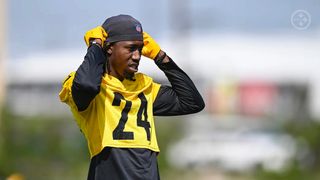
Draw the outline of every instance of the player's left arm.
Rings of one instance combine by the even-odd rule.
[[[154,102],[154,108],[153,106],[154,115],[163,116],[182,115],[196,113],[202,110],[205,106],[205,104],[202,97],[193,82],[187,74],[180,68],[176,64],[169,56],[165,55],[164,56],[163,60],[157,60],[155,61],[158,67],[163,71],[170,82],[171,86],[165,85],[161,85],[160,89]]]
[[[159,45],[146,33],[144,33],[144,46],[142,52],[143,55],[149,58],[154,60],[157,65],[165,74],[172,86],[162,85],[161,86],[153,105],[153,111],[154,115],[160,116],[164,116],[181,115],[195,113],[200,111],[206,106],[199,92],[194,84],[187,74],[180,68],[174,62],[165,52],[161,50]]]

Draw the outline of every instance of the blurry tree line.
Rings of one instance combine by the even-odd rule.
[[[269,172],[258,169],[255,173],[255,178],[263,180],[277,179],[290,180],[316,180],[320,179],[320,121],[317,119],[305,119],[301,120],[289,120],[282,124],[281,129],[286,133],[292,136],[295,140],[297,144],[297,152],[296,156],[292,161],[289,167],[281,172]]]
[[[9,176],[16,173],[22,175],[25,179],[40,180],[44,179],[49,180],[75,180],[86,179],[90,160],[90,158],[85,138],[81,133],[75,122],[71,116],[62,116],[50,117],[40,116],[28,117],[18,116],[14,114],[6,108],[1,115],[2,123],[0,131],[1,142],[0,147],[0,180],[4,180]],[[169,119],[165,120],[159,119],[157,125],[158,140],[161,147],[161,152],[159,156],[159,167],[162,172],[166,172],[168,168],[168,164],[165,158],[166,150],[168,145],[179,136],[179,121]]]
[[[6,108],[1,115],[2,123],[0,131],[1,142],[0,157],[0,180],[4,179],[15,172],[24,175],[25,179],[39,180],[43,179],[50,180],[60,179],[73,180],[86,179],[90,159],[85,140],[71,116],[42,117],[44,116],[24,117],[16,115]],[[281,172],[268,172],[262,169],[257,168],[254,172],[246,173],[238,173],[234,174],[229,172],[230,179],[255,179],[268,180],[272,179],[297,180],[313,180],[320,179],[320,125],[319,121],[313,120],[307,120],[303,121],[287,121],[281,126],[281,130],[293,136],[298,144],[299,152],[293,161],[290,167]],[[185,122],[183,117],[175,117],[173,118],[156,118],[157,133],[161,152],[158,157],[159,159],[159,166],[162,179],[178,179],[182,177],[189,177],[189,179],[200,179],[201,173],[188,169],[182,170],[175,169],[169,165],[166,159],[167,147],[172,143],[184,136],[183,129]]]
[[[2,119],[1,134],[2,142],[0,158],[0,179],[3,179],[13,173],[17,173],[21,174],[27,179],[80,179],[76,175],[81,176],[85,175],[88,164],[89,157],[86,148],[86,142],[70,119],[63,118],[41,117],[23,117],[14,115],[7,110],[4,110],[2,114]]]

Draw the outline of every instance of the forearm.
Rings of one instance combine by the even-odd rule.
[[[191,79],[188,76],[188,75],[175,64],[174,61],[167,56],[161,50],[162,56],[159,52],[159,55],[155,61],[158,66],[165,74],[172,86],[162,86],[154,104],[155,107],[154,110],[155,115],[179,115],[195,113],[201,111],[205,105],[201,96]]]
[[[72,93],[73,99],[78,108],[79,111],[85,110],[93,99],[100,91],[100,86],[106,60],[106,56],[103,52],[102,48],[97,45],[91,45],[88,49],[86,54],[84,60],[76,72],[72,87]]]

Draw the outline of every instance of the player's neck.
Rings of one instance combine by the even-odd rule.
[[[133,72],[133,74],[125,73],[125,72],[122,74],[115,70],[114,68],[110,67],[107,66],[105,70],[106,73],[120,80],[121,81],[123,81],[125,79],[132,81],[135,81],[134,74]]]

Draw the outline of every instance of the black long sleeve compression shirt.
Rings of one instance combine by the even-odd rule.
[[[156,62],[157,66],[163,71],[171,84],[171,86],[161,85],[160,89],[153,105],[153,111],[155,116],[164,116],[181,115],[195,113],[201,111],[205,106],[202,98],[191,79],[189,78],[187,74],[176,65],[172,59],[168,63]],[[79,111],[85,110],[89,105],[92,100],[100,92],[100,86],[105,66],[106,57],[102,49],[97,45],[91,45],[88,50],[83,62],[76,72],[72,87],[72,93],[73,99]]]

